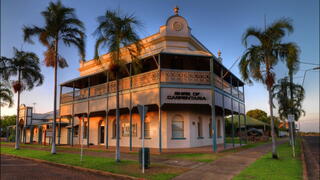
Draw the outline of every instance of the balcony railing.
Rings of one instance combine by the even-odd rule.
[[[192,84],[206,85],[210,85],[210,71],[187,71],[171,70],[165,69],[161,71],[161,82],[169,83]],[[154,70],[148,72],[135,75],[131,77],[127,77],[119,80],[119,90],[121,91],[130,89],[130,87],[137,88],[150,85],[159,83],[159,70]],[[110,82],[101,84],[78,90],[74,91],[74,100],[78,100],[85,99],[89,97],[94,97],[116,92],[116,81],[112,81]],[[239,93],[239,98],[243,100],[243,93],[239,91],[235,88],[230,88],[232,87],[228,82],[224,81],[219,77],[215,75],[215,79],[214,83],[217,88],[222,89],[226,92],[234,96],[238,97]],[[61,103],[65,103],[73,101],[73,96],[72,92],[61,94]]]
[[[194,72],[190,71],[169,70],[161,70],[161,82],[175,83],[179,83],[198,84],[210,84],[210,72],[208,71],[198,71]]]

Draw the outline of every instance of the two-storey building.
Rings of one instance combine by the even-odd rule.
[[[225,121],[224,117],[235,114],[244,115],[245,110],[243,82],[224,67],[219,53],[218,58],[212,53],[198,40],[192,34],[187,20],[180,16],[176,10],[176,14],[168,18],[165,25],[161,26],[159,32],[140,40],[143,47],[140,57],[142,64],[142,69],[138,74],[130,70],[132,65],[130,55],[122,48],[123,58],[127,61],[128,72],[121,75],[120,86],[120,145],[126,147],[141,147],[141,123],[137,108],[138,104],[149,106],[145,122],[145,146],[153,148],[183,148],[204,146],[220,144],[224,142],[225,132]],[[115,119],[116,99],[116,83],[114,78],[108,75],[108,68],[111,61],[110,54],[101,55],[100,60],[93,59],[86,61],[80,61],[80,77],[61,83],[60,114],[61,118],[69,119],[68,133],[66,133],[69,144],[78,144],[82,141],[87,144],[111,146],[116,146],[116,123]],[[80,132],[83,127],[83,132]]]

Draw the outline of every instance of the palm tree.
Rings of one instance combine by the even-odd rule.
[[[272,87],[273,87],[275,81],[276,75],[273,70],[274,66],[276,66],[279,60],[286,62],[288,67],[292,68],[295,66],[291,66],[293,59],[293,52],[289,49],[296,44],[292,43],[282,43],[281,41],[284,36],[288,33],[293,32],[293,27],[290,19],[283,18],[276,21],[262,30],[258,28],[248,28],[243,35],[242,41],[245,47],[247,48],[245,52],[242,56],[239,65],[240,72],[244,80],[249,83],[252,83],[251,78],[256,81],[264,83],[267,87],[269,99],[269,103],[271,122],[272,148],[272,158],[278,158],[276,150],[275,134],[274,130],[273,107]],[[252,44],[248,47],[248,37],[253,37],[258,40],[258,44]]]
[[[298,120],[303,113],[304,116],[305,112],[302,108],[302,101],[304,100],[305,94],[304,88],[300,85],[296,84],[292,84],[288,79],[288,77],[285,77],[285,78],[278,80],[278,84],[274,85],[272,89],[273,93],[273,98],[274,96],[277,100],[279,107],[278,111],[279,115],[282,120],[287,119],[288,115],[292,113],[292,111],[295,117],[295,121],[299,121]],[[292,92],[293,98],[289,98],[288,93],[288,92]]]
[[[98,49],[102,46],[107,48],[111,55],[112,62],[110,64],[109,70],[116,80],[116,144],[116,161],[119,162],[120,160],[120,136],[119,101],[119,82],[120,74],[124,72],[128,72],[125,61],[122,56],[124,52],[121,48],[123,47],[126,52],[131,56],[134,71],[138,71],[140,65],[138,57],[140,53],[142,45],[139,42],[139,38],[135,30],[136,27],[140,27],[140,23],[133,15],[129,16],[120,16],[119,12],[107,10],[105,14],[97,18],[99,24],[95,32],[95,34],[97,37],[95,48],[95,59],[99,59],[98,53]]]
[[[10,88],[7,84],[8,83],[2,82],[4,83],[0,82],[0,119],[1,117],[1,107],[8,106],[8,107],[12,107],[13,103],[13,94]]]
[[[85,36],[84,31],[84,26],[82,22],[76,17],[74,9],[66,7],[59,1],[56,3],[50,2],[50,3],[46,10],[41,13],[45,20],[45,26],[43,27],[32,26],[32,27],[23,27],[24,35],[24,40],[28,42],[33,43],[30,38],[33,36],[38,36],[40,41],[47,49],[45,53],[44,52],[45,57],[44,61],[46,66],[54,68],[54,92],[53,115],[53,134],[51,154],[56,154],[56,130],[56,117],[57,85],[57,74],[58,66],[61,68],[67,67],[68,65],[65,59],[59,54],[58,47],[60,40],[67,46],[75,46],[79,50],[81,58],[84,59],[85,55],[85,45],[84,40]]]
[[[19,122],[20,96],[21,92],[25,89],[30,90],[34,88],[34,86],[40,86],[43,82],[43,76],[41,73],[40,65],[39,63],[39,59],[35,53],[29,52],[20,51],[15,48],[14,49],[14,57],[12,58],[1,57],[1,59],[6,59],[5,66],[6,68],[4,72],[4,79],[8,81],[14,76],[18,76],[16,81],[12,81],[12,85],[15,93],[17,93],[17,107],[16,130],[16,138],[15,149],[19,149],[19,143],[18,128]]]

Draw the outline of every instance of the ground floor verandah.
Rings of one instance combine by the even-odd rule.
[[[227,128],[225,117],[238,113],[216,106],[214,111],[215,115],[214,117],[215,125],[212,124],[212,107],[205,105],[176,105],[170,104],[162,106],[160,112],[157,105],[149,105],[144,125],[145,125],[145,147],[166,152],[175,151],[174,149],[195,148],[199,151],[203,151],[212,150],[214,143],[218,145],[216,150],[222,149],[220,147],[227,147],[226,137],[240,137],[240,144],[246,143],[246,136],[240,136],[241,132],[236,132],[236,129],[246,131],[244,124],[239,124],[239,127],[231,126],[231,130]],[[82,144],[88,147],[97,146],[112,149],[116,144],[116,126],[115,109],[108,112],[91,112],[89,117],[85,114],[78,114],[73,117],[67,116],[58,120],[56,131],[56,144],[60,145],[78,145]],[[120,146],[131,151],[137,148],[141,147],[142,124],[137,109],[120,109]],[[42,144],[51,143],[51,138],[48,134],[43,132],[50,131],[51,126],[35,126],[34,128],[26,128],[22,138],[24,143],[37,143]],[[233,141],[231,146],[236,147],[237,142]],[[59,122],[69,122],[62,126]],[[216,137],[214,142],[214,135]],[[238,121],[236,118],[234,121]],[[38,133],[42,132],[42,135]]]

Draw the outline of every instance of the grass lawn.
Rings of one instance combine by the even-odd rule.
[[[250,143],[237,148],[224,150],[220,152],[216,153],[180,153],[164,155],[165,156],[168,158],[180,159],[187,160],[195,161],[200,162],[207,162],[205,163],[211,162],[219,158],[232,153],[237,152],[251,148],[267,143],[269,142],[257,142],[255,143]]]
[[[277,160],[271,158],[271,153],[268,153],[259,159],[248,167],[238,175],[233,178],[233,180],[255,179],[264,180],[270,180],[268,179],[277,180],[289,180],[302,179],[302,163],[300,157],[301,150],[300,149],[300,141],[296,147],[296,158],[292,158],[292,150],[291,146],[287,143],[281,145],[277,148],[279,159]]]
[[[80,160],[80,156],[76,154],[60,153],[53,155],[49,152],[45,151],[24,149],[16,150],[11,147],[5,147],[1,146],[1,154],[9,154],[18,156],[44,160],[57,163],[70,165],[100,170],[114,173],[127,175],[136,177],[140,177],[153,180],[165,180],[170,179],[186,171],[186,168],[179,168],[168,166],[156,164],[151,164],[151,168],[146,170],[145,174],[142,174],[137,161],[123,160],[119,163],[116,163],[113,158],[105,158],[89,156],[84,156],[82,163]]]
[[[219,153],[179,153],[175,154],[172,154],[164,155],[168,158],[180,159],[187,160],[195,161],[200,162],[207,162],[205,163],[211,162],[215,160],[219,157]]]
[[[228,143],[232,144],[232,137],[226,137],[225,139],[226,143]],[[236,144],[240,144],[240,138],[238,137],[234,137],[234,143]],[[242,140],[242,144],[246,142]]]

